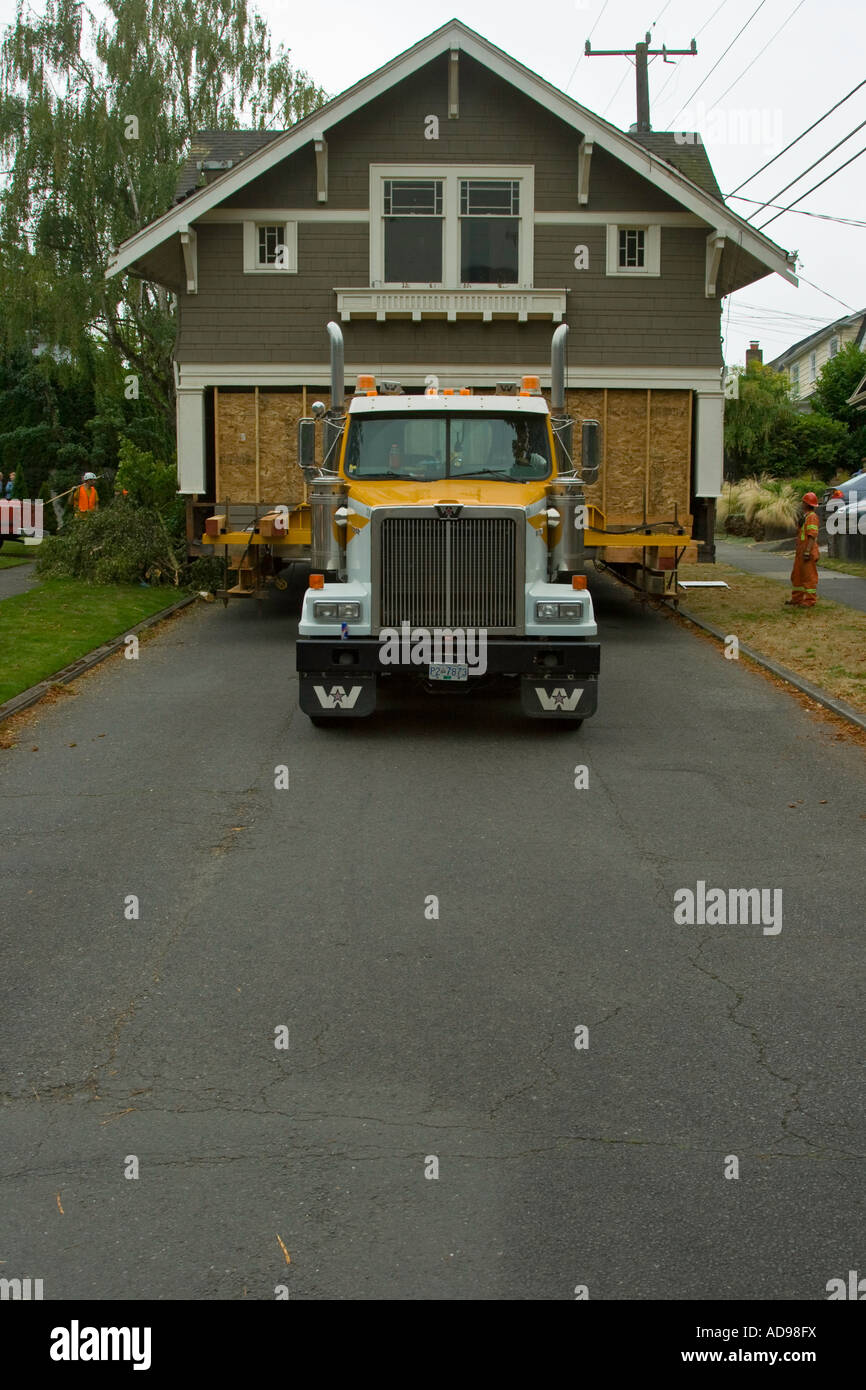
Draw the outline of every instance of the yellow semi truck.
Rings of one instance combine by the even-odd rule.
[[[404,395],[398,385],[361,375],[347,408],[343,398],[343,343],[339,326],[328,324],[332,358],[331,409],[320,406],[299,427],[299,456],[308,478],[311,525],[311,576],[302,606],[297,653],[301,708],[316,724],[371,714],[381,682],[391,676],[410,676],[430,691],[481,689],[502,677],[519,685],[524,711],[531,716],[579,723],[596,709],[600,651],[592,602],[583,573],[584,535],[589,520],[582,482],[598,468],[598,425],[585,421],[582,432],[582,468],[573,467],[570,421],[555,408],[563,399],[562,344],[567,328],[559,327],[554,340],[554,412],[549,409],[535,376],[488,396],[430,379],[423,394]],[[320,467],[313,453],[317,415],[323,421],[324,456]]]

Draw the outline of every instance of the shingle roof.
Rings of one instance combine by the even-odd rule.
[[[642,132],[628,131],[629,138],[640,144],[654,156],[669,164],[712,197],[723,203],[723,196],[717,182],[704,145],[698,134],[694,136],[693,142],[683,142],[683,132]]]
[[[234,166],[253,153],[285,132],[278,130],[238,130],[234,131],[204,130],[196,133],[192,140],[188,156],[179,173],[174,199],[175,203],[180,202],[203,186],[204,180],[202,172],[197,166],[200,161],[220,161],[231,160]]]

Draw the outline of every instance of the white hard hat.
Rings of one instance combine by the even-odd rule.
[[[96,475],[92,472],[86,472],[84,475],[84,481],[91,480],[96,480]]]

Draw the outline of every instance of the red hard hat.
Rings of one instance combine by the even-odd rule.
[[[804,493],[803,502],[811,506],[816,506],[819,504],[819,500],[815,493],[811,491]]]

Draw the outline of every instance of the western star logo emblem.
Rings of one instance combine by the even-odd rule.
[[[551,711],[555,709],[573,711],[578,707],[583,691],[578,687],[569,694],[564,688],[555,688],[552,692],[548,692],[544,688],[536,687],[536,693],[543,708]]]
[[[441,519],[455,519],[459,517],[462,511],[462,504],[437,504],[436,509],[438,514]]]
[[[362,686],[355,686],[347,693],[343,687],[332,687],[327,693],[324,688],[317,685],[314,690],[321,706],[326,709],[353,709],[362,690]]]

